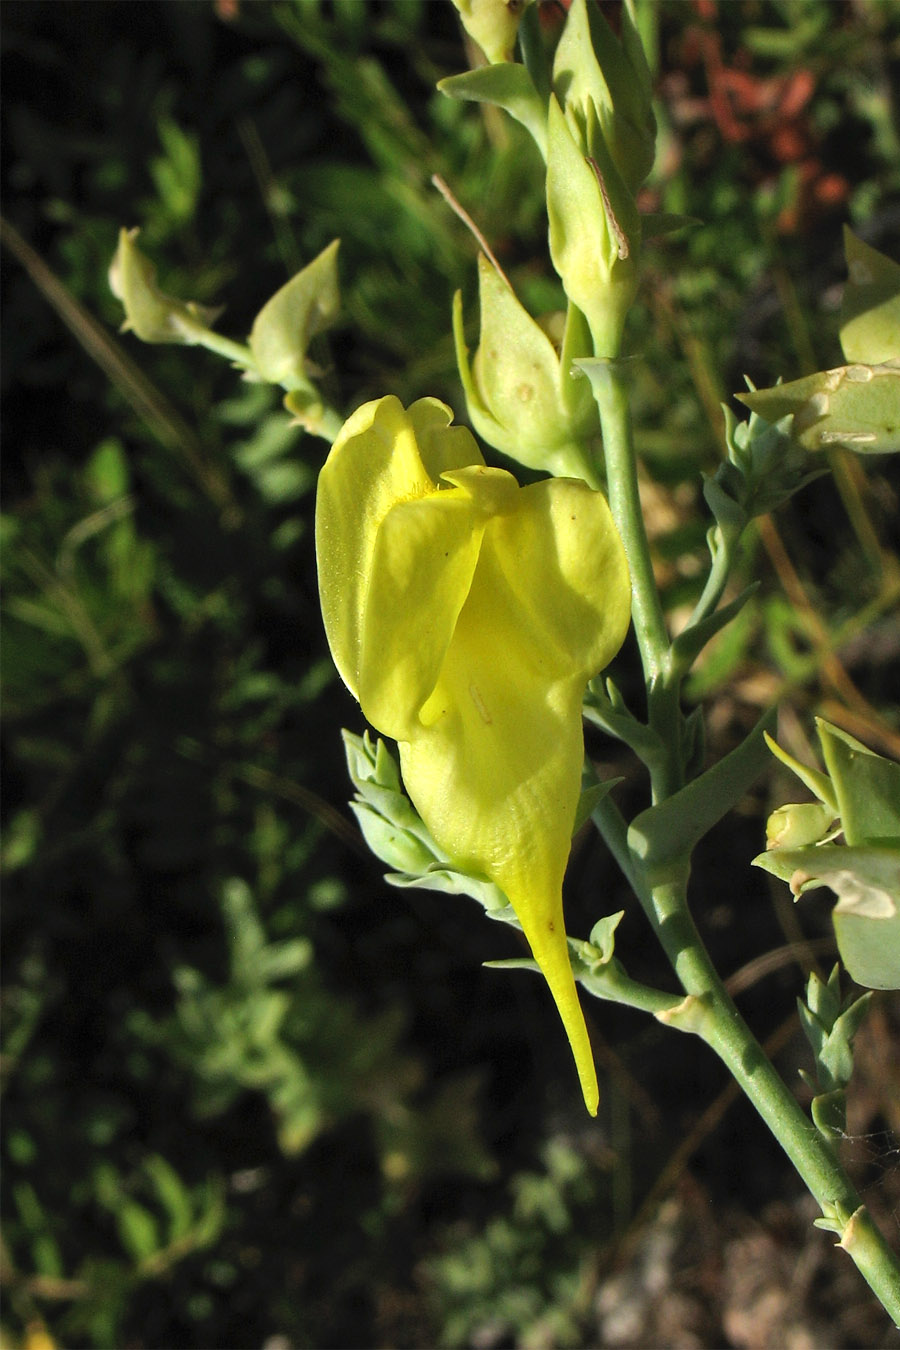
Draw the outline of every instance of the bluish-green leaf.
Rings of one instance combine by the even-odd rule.
[[[835,791],[845,840],[850,845],[890,840],[900,841],[900,764],[877,755],[846,732],[818,718],[818,732],[825,760]]]
[[[763,731],[774,722],[774,713],[767,713],[743,742],[733,751],[671,797],[639,814],[628,829],[628,844],[648,870],[688,858],[694,846],[728,813],[765,769],[769,759]]]

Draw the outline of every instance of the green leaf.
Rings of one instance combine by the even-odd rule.
[[[872,919],[848,910],[844,912],[839,904],[832,915],[838,946],[842,960],[849,974],[858,984],[875,989],[900,989],[900,906],[896,907],[892,917],[884,919]]]
[[[900,265],[866,244],[845,227],[844,240],[849,276],[842,300],[840,339],[847,362],[882,363],[900,356]]]
[[[839,897],[833,913],[835,932],[841,958],[848,972],[857,983],[873,988],[900,988],[900,848],[881,845],[847,846],[835,844],[821,844],[798,849],[774,849],[758,856],[753,863],[788,883],[795,897],[822,886],[829,886]]]
[[[846,1133],[846,1094],[842,1088],[818,1095],[811,1101],[811,1114],[817,1129],[825,1138],[834,1140],[843,1138]]]
[[[770,423],[793,413],[792,436],[808,450],[847,449],[862,453],[885,453],[900,450],[900,358],[892,358],[882,363],[871,364],[857,363],[816,373],[788,383],[737,395],[738,399]]]
[[[169,1232],[166,1241],[174,1242],[184,1238],[190,1230],[193,1218],[193,1208],[190,1193],[167,1160],[159,1155],[152,1155],[144,1161],[144,1169],[152,1181],[159,1199],[169,1218]]]
[[[893,840],[900,842],[900,764],[877,755],[846,732],[818,718],[818,732],[826,764],[835,790],[844,836],[848,845],[854,845]]]
[[[453,99],[485,103],[501,107],[530,132],[546,162],[547,154],[547,111],[526,68],[519,63],[501,63],[482,67],[440,80],[436,86],[440,92]]]
[[[150,1212],[135,1201],[126,1199],[122,1203],[115,1216],[120,1238],[125,1249],[136,1262],[140,1262],[148,1258],[159,1250],[160,1244],[158,1229],[156,1221]]]
[[[671,645],[672,657],[678,668],[685,672],[689,670],[707,643],[732,621],[742,611],[745,604],[759,588],[760,582],[753,582],[733,600],[691,627],[685,628],[676,636]]]
[[[573,837],[591,816],[598,805],[611,790],[615,786],[624,780],[620,777],[594,782],[583,787],[576,812]]]
[[[774,721],[774,712],[764,716],[745,740],[733,751],[671,797],[639,814],[628,829],[628,843],[648,871],[688,858],[694,846],[731,810],[766,767],[768,756],[764,739],[765,728]]]

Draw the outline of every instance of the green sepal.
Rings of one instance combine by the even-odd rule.
[[[500,63],[481,67],[443,79],[436,84],[439,91],[452,99],[485,103],[502,108],[530,132],[545,162],[547,157],[547,102],[542,101],[526,68],[519,63]]]
[[[786,751],[767,733],[765,738],[768,748],[775,757],[798,777],[811,792],[824,804],[830,808],[836,817],[839,813],[837,798],[831,781],[826,774],[802,763]]]
[[[602,918],[595,923],[591,931],[588,941],[597,954],[596,965],[606,964],[613,958],[615,942],[615,932],[624,915],[624,910]]]
[[[397,763],[384,741],[378,738],[374,745],[367,730],[361,738],[343,728],[342,734],[349,773],[357,792],[357,799],[365,802],[391,824],[416,834],[418,838],[430,846],[433,858],[443,857],[403,790]]]
[[[120,229],[118,246],[109,270],[109,285],[113,293],[123,304],[127,316],[121,331],[132,331],[144,342],[157,344],[199,345],[221,310],[201,306],[193,302],[184,302],[163,292],[156,284],[156,268],[135,244],[139,229]]]
[[[404,874],[418,876],[436,861],[434,853],[414,834],[391,823],[368,803],[356,801],[349,804],[368,846],[373,854],[390,867]]]
[[[774,711],[764,715],[742,743],[698,777],[670,797],[640,813],[631,824],[628,831],[628,846],[641,861],[648,876],[688,860],[694,847],[735,805],[765,769],[768,759],[764,738],[765,728],[774,721]]]
[[[848,267],[848,281],[844,291],[840,314],[840,341],[847,362],[882,363],[900,356],[900,265],[859,239],[845,225],[844,244]]]
[[[522,927],[513,908],[505,894],[497,885],[486,878],[459,870],[448,863],[444,864],[438,862],[419,873],[387,873],[384,879],[394,887],[432,890],[455,895],[466,895],[480,903],[489,917]]]
[[[863,453],[888,453],[900,450],[900,358],[893,358],[881,363],[856,363],[813,374],[794,381],[736,396],[742,402],[771,423],[793,414],[791,435],[809,451],[845,449]]]
[[[397,763],[380,737],[374,745],[367,731],[362,738],[344,729],[342,733],[349,773],[358,794],[350,804],[367,844],[373,853],[390,867],[402,873],[415,876],[447,861],[446,855],[436,844],[402,788]]]
[[[288,391],[310,389],[311,383],[307,372],[306,355],[311,338],[331,325],[337,316],[340,304],[337,257],[340,240],[335,240],[274,294],[257,315],[253,323],[249,341],[257,372],[264,381],[280,385]]]

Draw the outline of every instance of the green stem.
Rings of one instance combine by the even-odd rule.
[[[691,851],[651,872],[629,848],[627,823],[608,796],[596,806],[592,817],[634,890],[673,967],[687,998],[675,1008],[656,1012],[660,1020],[698,1033],[717,1053],[786,1152],[844,1246],[889,1314],[900,1323],[900,1263],[865,1211],[860,1198],[830,1146],[798,1104],[738,1012],[714,966],[686,904]],[[590,377],[600,414],[611,509],[627,553],[633,586],[632,613],[647,686],[648,724],[661,737],[661,755],[650,765],[654,803],[668,799],[682,784],[682,718],[679,699],[679,679],[675,671],[641,511],[623,363],[594,361],[578,363]],[[722,540],[694,620],[711,613],[720,599],[735,540]]]
[[[344,418],[333,408],[326,406],[317,421],[315,429],[310,428],[310,434],[314,434],[331,443],[335,441],[344,423]]]
[[[694,627],[709,615],[714,612],[724,592],[734,561],[734,556],[741,531],[726,533],[718,525],[716,529],[717,541],[710,568],[703,591],[685,627],[689,629]]]
[[[592,819],[626,879],[646,910],[650,902],[649,891],[646,887],[638,859],[634,856],[629,847],[627,839],[628,826],[619,808],[610,795],[604,796],[591,813]]]
[[[867,1214],[861,1199],[827,1141],[808,1118],[763,1051],[728,994],[700,938],[687,907],[683,882],[677,880],[653,888],[648,909],[661,941],[686,993],[693,996],[694,1010],[689,1007],[683,1013],[685,1028],[695,1031],[717,1053],[785,1151],[854,1262],[890,1316],[900,1325],[900,1262]],[[662,1017],[678,1026],[678,1016]]]
[[[198,325],[197,329],[190,328],[194,345],[201,346],[227,359],[240,368],[251,371],[255,370],[256,364],[250,348],[225,337],[207,328]],[[314,396],[316,411],[305,418],[300,412],[296,415],[308,434],[319,436],[332,444],[336,438],[345,420],[330,406],[318,404],[318,396],[313,388],[309,385],[309,393]],[[302,393],[308,392],[305,386]]]
[[[201,346],[225,358],[244,369],[253,369],[255,362],[249,346],[235,342],[198,323],[196,327],[183,322],[184,329],[190,332],[193,345]]]
[[[649,684],[663,674],[669,643],[661,604],[655,582],[639,494],[636,461],[633,446],[629,401],[624,370],[620,362],[595,360],[577,363],[590,377],[599,411],[607,473],[609,504],[624,545],[632,580],[632,615],[646,678]]]
[[[590,360],[575,363],[589,376],[599,411],[607,475],[610,508],[625,548],[632,581],[632,616],[646,681],[648,725],[662,736],[671,753],[661,758],[651,771],[653,802],[663,800],[682,786],[680,679],[673,678],[669,654],[670,644],[662,606],[656,585],[640,499],[625,365],[622,361]]]

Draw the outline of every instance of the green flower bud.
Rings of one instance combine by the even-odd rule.
[[[531,0],[451,0],[459,13],[465,30],[492,64],[511,61],[521,15]]]
[[[481,316],[480,343],[470,367],[463,331],[461,294],[455,296],[453,322],[457,359],[470,419],[478,434],[496,449],[529,467],[560,476],[575,476],[593,483],[594,475],[586,446],[600,432],[596,405],[588,381],[571,372],[571,359],[584,354],[589,345],[588,333],[575,334],[577,324],[584,330],[583,316],[570,309],[569,331],[563,345],[565,356],[562,360],[544,330],[527,312],[498,272],[482,254],[479,258],[479,285]]]
[[[555,54],[553,70],[553,89],[567,116],[577,123],[585,153],[598,160],[598,140],[601,136],[622,181],[634,193],[648,175],[654,160],[656,126],[651,101],[651,77],[629,2],[621,10],[622,37],[618,39],[596,5],[585,0],[572,0],[566,24]]]
[[[220,310],[204,307],[192,302],[183,302],[162,292],[155,284],[156,268],[135,244],[139,229],[127,230],[120,230],[118,247],[109,270],[109,284],[113,293],[122,303],[126,312],[126,319],[121,331],[132,331],[142,340],[149,343],[172,343],[186,345],[199,345],[210,328]]]
[[[618,357],[625,318],[637,290],[640,223],[634,199],[622,180],[597,128],[594,104],[586,105],[586,131],[551,95],[548,123],[547,201],[551,258],[569,299],[582,311],[588,321],[597,358]]]
[[[258,373],[268,383],[279,384],[288,390],[306,391],[311,387],[306,366],[306,353],[311,338],[331,325],[338,313],[340,302],[336,259],[340,240],[335,240],[272,296],[254,320],[249,343]]]
[[[796,848],[818,843],[826,837],[835,825],[835,814],[826,804],[816,803],[788,804],[776,809],[768,818],[766,827],[767,849]]]
[[[810,459],[808,453],[791,437],[791,420],[788,416],[771,425],[752,411],[747,422],[738,422],[730,409],[723,404],[728,460],[720,464],[713,478],[705,477],[704,495],[720,527],[742,530],[749,519],[775,510],[797,492],[827,470]]]

